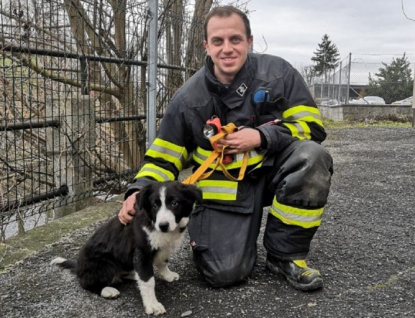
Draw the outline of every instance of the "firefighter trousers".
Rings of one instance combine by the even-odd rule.
[[[285,149],[273,158],[272,165],[264,167],[249,174],[239,184],[245,194],[249,195],[249,207],[246,211],[238,207],[236,202],[234,209],[229,205],[220,206],[216,205],[204,205],[196,207],[189,224],[189,232],[195,265],[207,282],[214,287],[223,287],[232,285],[245,279],[252,273],[257,259],[257,241],[263,217],[263,207],[270,206],[264,234],[264,245],[267,252],[279,258],[288,260],[305,259],[309,251],[311,241],[321,222],[323,211],[329,192],[331,176],[333,172],[332,158],[325,148],[319,144],[311,141],[295,141]]]

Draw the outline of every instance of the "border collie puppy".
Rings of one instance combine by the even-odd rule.
[[[166,312],[164,306],[156,299],[153,265],[158,269],[158,273],[164,280],[171,282],[179,279],[179,275],[169,270],[167,264],[172,251],[183,243],[184,231],[188,223],[195,202],[202,203],[202,192],[194,186],[172,181],[166,182],[155,182],[143,188],[136,196],[136,214],[131,223],[125,226],[119,222],[118,217],[114,217],[96,231],[81,249],[77,261],[72,261],[59,257],[54,259],[51,263],[69,269],[76,274],[82,287],[87,290],[96,293],[105,298],[114,298],[120,295],[119,291],[111,286],[122,278],[136,279],[142,298],[146,314],[160,315]]]

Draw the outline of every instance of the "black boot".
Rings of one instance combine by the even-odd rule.
[[[276,274],[283,274],[291,285],[297,289],[305,291],[311,290],[315,290],[323,287],[323,282],[319,271],[315,269],[309,268],[304,260],[281,260],[272,256],[269,253],[267,256],[266,267],[268,270]]]

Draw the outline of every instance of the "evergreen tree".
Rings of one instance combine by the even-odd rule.
[[[322,42],[318,44],[318,48],[316,52],[312,52],[316,55],[310,59],[316,63],[314,67],[315,74],[319,76],[324,75],[324,80],[327,81],[327,76],[330,70],[332,70],[336,68],[338,64],[339,58],[339,53],[336,45],[330,40],[329,41],[329,37],[326,33],[322,38]]]
[[[379,68],[379,73],[375,73],[376,79],[369,75],[369,85],[367,89],[368,95],[375,95],[384,98],[385,102],[388,104],[398,100],[404,99],[412,95],[413,91],[413,80],[411,76],[411,72],[410,63],[404,53],[403,58],[393,58],[392,62],[389,65],[383,62],[381,64],[385,67]]]

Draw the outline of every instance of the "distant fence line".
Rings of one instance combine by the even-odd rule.
[[[384,67],[383,63],[390,64],[393,59],[400,58],[405,54],[411,64],[412,79],[414,76],[414,64],[415,54],[408,54],[403,51],[401,55],[379,54],[366,54],[350,53],[347,57],[340,61],[338,66],[334,70],[328,74],[327,78],[321,77],[315,78],[309,86],[312,93],[318,102],[322,102],[334,105],[339,104],[349,104],[351,99],[357,99],[361,97],[369,83],[369,76],[376,78],[375,74],[379,73],[379,69]]]

